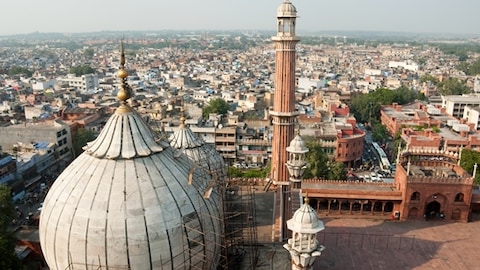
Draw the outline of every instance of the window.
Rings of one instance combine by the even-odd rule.
[[[455,197],[454,201],[457,202],[463,202],[464,200],[464,194],[462,193],[458,193]]]
[[[411,197],[412,202],[413,201],[417,201],[420,200],[420,193],[418,192],[414,192]]]

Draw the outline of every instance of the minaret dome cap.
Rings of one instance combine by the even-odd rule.
[[[295,6],[288,0],[285,0],[279,7],[277,10],[277,17],[296,17],[296,15],[297,11]]]

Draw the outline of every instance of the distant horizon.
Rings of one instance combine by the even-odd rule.
[[[2,5],[4,12],[0,18],[1,25],[0,36],[23,35],[33,33],[91,33],[108,31],[119,32],[135,31],[139,32],[184,31],[251,31],[276,31],[276,10],[283,0],[264,0],[260,1],[246,0],[188,0],[163,2],[148,0],[139,0],[129,5],[115,4],[105,1],[84,0],[81,4],[60,0],[51,0],[41,3],[31,0],[18,1],[6,0]],[[449,0],[405,0],[401,2],[390,2],[382,0],[368,0],[309,1],[291,0],[298,10],[297,32],[302,33],[333,32],[374,32],[451,35],[480,36],[480,17],[477,13],[480,8],[480,1],[472,0],[453,1]]]
[[[333,37],[338,35],[339,38],[344,37],[367,37],[378,36],[378,38],[383,37],[414,37],[421,36],[425,38],[469,39],[476,38],[480,39],[480,35],[465,33],[429,32],[388,31],[348,30],[331,30],[305,31],[297,30],[297,35],[301,36],[318,36]],[[121,34],[132,33],[138,33],[147,34],[152,33],[156,34],[181,33],[186,33],[190,32],[197,33],[217,33],[215,32],[235,33],[256,32],[274,34],[276,31],[269,29],[163,29],[161,30],[107,30],[83,32],[44,32],[36,31],[27,33],[4,35],[0,35],[0,39],[10,37],[20,37],[38,35],[79,35],[77,36],[94,34],[109,33]]]

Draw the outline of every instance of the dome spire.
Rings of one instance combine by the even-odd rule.
[[[125,68],[125,56],[123,40],[122,39],[121,46],[121,51],[120,68],[117,74],[118,76],[121,80],[121,88],[117,94],[117,98],[123,103],[124,103],[130,98],[131,98],[130,88],[127,82],[128,73]]]
[[[182,99],[180,113],[180,119],[181,125],[180,123],[180,128],[184,128],[185,126],[185,120],[186,122],[185,113],[185,109],[183,97]]]
[[[84,147],[85,153],[100,159],[129,159],[139,157],[149,156],[155,153],[162,152],[164,148],[161,144],[157,143],[157,139],[154,135],[150,128],[132,108],[126,102],[131,96],[130,87],[127,82],[128,73],[125,69],[125,58],[123,42],[121,44],[121,51],[120,68],[117,75],[121,78],[121,88],[117,95],[120,101],[120,105],[106,123],[102,131],[94,141],[90,142]]]

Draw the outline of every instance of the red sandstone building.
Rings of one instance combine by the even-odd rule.
[[[474,128],[472,124],[466,124],[464,120],[459,120],[447,114],[444,109],[418,102],[401,106],[397,104],[382,106],[381,111],[381,122],[392,136],[399,133],[410,149],[433,150],[443,148],[449,151],[458,152],[460,148],[466,148],[476,150],[480,150],[480,135]]]
[[[348,168],[352,167],[356,167],[361,165],[364,146],[364,142],[365,134],[362,130],[356,127],[356,119],[353,117],[347,117],[345,125],[340,125],[337,121],[336,125],[337,131],[336,146],[336,150],[334,158],[336,162],[342,162],[346,164]]]
[[[431,151],[417,150],[406,150],[399,157],[394,183],[375,183],[315,180],[303,180],[302,185],[302,193],[307,195],[311,198],[310,202],[320,216],[356,216],[366,218],[379,218],[405,220],[410,219],[442,219],[466,222],[469,218],[471,209],[477,208],[480,203],[480,191],[474,189],[474,176],[470,175],[458,165],[458,154],[452,152],[440,150]]]

